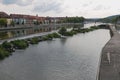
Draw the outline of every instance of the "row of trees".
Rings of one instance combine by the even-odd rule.
[[[120,16],[116,16],[112,17],[104,18],[100,20],[98,20],[106,23],[112,23],[116,25],[120,19]]]
[[[67,17],[62,21],[65,23],[83,23],[85,19],[84,17]]]

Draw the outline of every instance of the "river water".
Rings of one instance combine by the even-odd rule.
[[[104,46],[108,41],[110,39],[109,30],[99,29],[101,30],[98,30],[83,34],[78,34],[72,37],[69,37],[65,39],[56,39],[51,41],[47,41],[41,42],[37,45],[33,45],[29,46],[30,47],[25,50],[19,50],[14,53],[13,54],[13,55],[0,62],[0,80],[96,80],[96,76],[98,67],[99,60],[101,51]]]

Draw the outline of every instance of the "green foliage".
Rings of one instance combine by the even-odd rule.
[[[74,35],[72,31],[69,31],[65,33],[64,36],[73,36]]]
[[[11,42],[14,46],[16,49],[25,49],[29,46],[28,45],[27,41],[23,40],[14,40],[16,41],[11,41]]]
[[[30,40],[30,44],[38,44],[39,40],[38,37],[35,37]]]
[[[89,28],[85,28],[77,30],[72,30],[75,31],[77,32],[75,33],[84,33],[89,32],[95,30],[100,29],[100,28],[96,26],[92,26]]]
[[[44,41],[48,40],[48,37],[47,36],[43,36],[42,39]]]
[[[7,25],[7,19],[3,18],[0,18],[0,26],[3,27]]]
[[[10,25],[14,27],[15,25],[14,21],[11,21]]]
[[[67,17],[62,21],[65,23],[83,23],[85,19],[84,17]]]
[[[62,27],[59,31],[60,34],[63,35],[67,32],[67,29],[64,27]]]
[[[50,34],[46,35],[49,39],[52,39],[53,38],[53,34]]]
[[[14,52],[13,44],[9,42],[6,41],[1,44],[1,46],[6,50],[9,52]]]
[[[120,15],[115,15],[117,16],[112,16],[105,18],[99,20],[102,22],[108,23],[112,23],[116,24],[119,19],[120,21]]]
[[[0,47],[0,58],[1,60],[4,59],[4,58],[9,56],[10,54],[11,56],[11,53],[7,51],[1,46]]]
[[[42,41],[51,40],[54,38],[61,38],[61,36],[57,33],[53,33],[51,34],[47,34],[49,35],[42,36]]]
[[[9,42],[6,41],[2,43],[2,47],[7,48],[11,48],[12,46],[13,45]]]
[[[8,36],[7,32],[0,32],[0,39],[4,39],[8,38]]]
[[[60,38],[61,36],[57,33],[52,33],[53,37],[56,38]]]
[[[46,35],[42,37],[43,41],[48,40],[52,40],[53,39],[53,35],[51,34],[47,34],[49,35]]]
[[[67,30],[65,27],[62,27],[59,31],[60,34],[64,36],[73,36],[73,35],[78,33],[78,32],[74,30],[68,31]]]

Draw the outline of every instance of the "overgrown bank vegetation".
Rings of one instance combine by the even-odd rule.
[[[30,46],[28,45],[32,45],[37,44],[42,41],[51,40],[54,38],[61,38],[61,36],[72,36],[78,33],[84,33],[89,32],[100,28],[96,26],[93,26],[89,28],[77,29],[73,29],[70,31],[66,31],[68,30],[64,27],[61,28],[58,32],[59,33],[52,33],[47,35],[35,37],[26,39],[18,40],[16,40],[8,42],[7,41],[3,42],[0,46],[0,58],[1,60],[13,54],[11,53],[14,52],[16,50],[21,50],[22,48],[22,50],[27,48],[28,47]]]

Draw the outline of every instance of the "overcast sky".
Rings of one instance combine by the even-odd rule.
[[[0,11],[3,11],[8,13],[8,14],[12,13],[29,14],[35,15],[38,14],[40,16],[83,16],[87,18],[97,18],[104,17],[112,15],[120,14],[120,0],[0,0]]]

